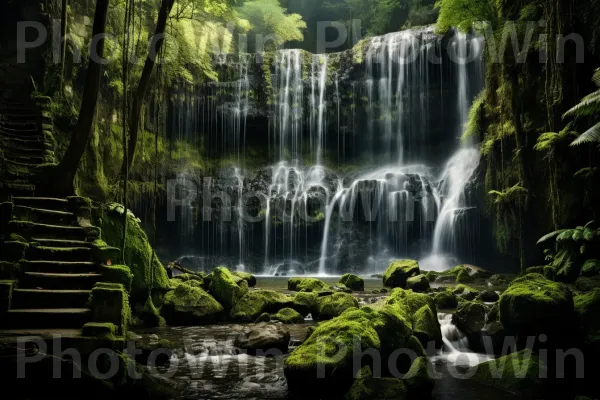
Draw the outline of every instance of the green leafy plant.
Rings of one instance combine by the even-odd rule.
[[[569,117],[592,117],[597,116],[600,112],[600,89],[584,97],[579,103],[564,114],[563,118]],[[572,147],[586,143],[600,143],[600,122],[598,122],[582,134],[575,140],[571,144]],[[598,69],[594,74],[593,79],[594,83],[600,88],[600,69]]]

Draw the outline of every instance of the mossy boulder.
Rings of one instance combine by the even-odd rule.
[[[600,287],[600,276],[595,276],[593,277],[580,277],[575,281],[574,285],[576,290],[580,292],[588,292]]]
[[[238,285],[241,283],[240,280],[245,280],[250,288],[255,287],[257,282],[256,277],[253,275],[249,273],[238,271],[231,271],[231,273],[234,278],[234,279]]]
[[[529,350],[525,350],[483,363],[473,367],[465,375],[472,376],[472,380],[486,386],[492,387],[512,393],[534,396],[534,398],[543,398],[547,388],[548,380],[540,377],[548,376],[547,367],[534,353]]]
[[[453,316],[453,322],[470,340],[479,336],[486,323],[486,310],[484,305],[477,302],[466,301],[459,304]]]
[[[426,399],[430,398],[435,385],[433,377],[433,368],[432,366],[426,357],[421,356],[414,360],[408,372],[404,375],[403,380],[407,388],[410,398]]]
[[[342,275],[338,283],[344,285],[353,291],[364,291],[364,280],[358,276],[353,274],[348,273],[343,275]]]
[[[264,313],[276,313],[281,309],[288,307],[293,307],[294,299],[279,292],[268,290],[252,290],[247,293],[235,304],[230,313],[230,317],[237,322],[255,322],[259,316]]]
[[[318,307],[318,312],[316,316],[317,319],[324,320],[331,319],[340,315],[346,310],[350,308],[358,308],[358,300],[350,294],[344,293],[335,293],[331,295],[319,297],[317,301]]]
[[[290,278],[288,281],[288,290],[302,292],[319,292],[331,290],[330,286],[324,282],[316,278],[305,278],[297,277],[295,278]]]
[[[213,270],[209,289],[209,293],[227,310],[231,310],[237,301],[247,293],[248,287],[245,280],[241,280],[239,286],[233,276],[229,271],[229,270],[223,267],[218,267]]]
[[[484,302],[493,303],[498,301],[500,296],[499,295],[496,291],[487,289],[482,291],[481,291],[479,295],[477,296],[477,300]]]
[[[600,288],[597,288],[592,291],[574,297],[574,304],[577,321],[578,326],[583,335],[584,343],[589,346],[590,345],[594,346],[597,350],[600,349]]]
[[[509,278],[503,275],[499,274],[496,274],[491,276],[488,280],[489,283],[494,286],[500,286],[508,284],[511,280]]]
[[[288,350],[290,335],[289,331],[280,324],[276,323],[259,323],[238,336],[234,342],[235,346],[245,350],[250,354],[256,354],[260,355],[259,351],[263,351],[266,356],[268,351],[272,355],[281,355]]]
[[[152,248],[146,234],[140,224],[139,220],[128,210],[127,215],[127,232],[124,252],[125,258],[122,263],[127,266],[133,275],[131,290],[132,297],[146,299],[148,288],[148,279],[152,280],[152,289],[166,291],[169,281],[166,270],[161,263]],[[123,206],[115,203],[111,203],[95,211],[95,223],[101,230],[103,239],[109,246],[121,248],[122,244],[123,226],[124,221]]]
[[[318,313],[318,304],[319,294],[312,292],[300,292],[295,295],[293,303],[293,308],[299,313],[303,316],[307,316],[308,314],[315,315]]]
[[[161,309],[161,313],[169,325],[183,325],[185,326],[210,324],[216,322],[223,316],[224,310],[223,306],[218,302],[209,294],[202,289],[193,287],[186,284],[180,284],[176,288],[165,295],[164,303]]]
[[[421,274],[416,276],[408,278],[407,281],[407,289],[410,289],[416,292],[424,292],[428,290],[429,290],[430,286],[428,280],[424,274]]]
[[[459,297],[463,299],[471,301],[476,299],[478,295],[479,297],[480,291],[476,289],[464,284],[459,284],[453,289],[453,293]]]
[[[413,260],[399,260],[391,263],[390,265],[383,275],[383,285],[392,288],[406,288],[407,280],[412,277],[420,274],[419,265],[417,261]]]
[[[399,378],[374,378],[372,373],[370,367],[366,366],[358,374],[352,386],[344,398],[346,400],[361,400],[384,399],[388,399],[403,400],[407,398],[407,390],[405,385]]]
[[[583,265],[580,272],[580,276],[589,277],[597,276],[600,275],[600,260],[596,259],[589,259],[591,260],[586,260]]]
[[[275,314],[271,315],[271,320],[277,320],[285,324],[296,324],[304,322],[304,317],[298,313],[298,312],[291,308],[284,308],[280,310]]]
[[[149,295],[142,309],[139,313],[139,317],[145,327],[160,327],[165,325],[166,323],[165,319],[161,316],[158,310],[155,306],[152,297]]]
[[[562,340],[569,336],[569,331],[573,331],[573,323],[575,318],[573,299],[571,292],[565,284],[551,281],[539,274],[528,274],[514,280],[500,298],[499,305],[500,320],[505,328],[507,335],[516,335],[521,343],[529,336],[547,335],[549,343],[562,344]],[[556,322],[557,315],[561,317],[561,323]]]
[[[450,291],[445,290],[438,293],[434,296],[434,300],[436,305],[438,309],[455,309],[458,305],[458,301],[456,295]]]

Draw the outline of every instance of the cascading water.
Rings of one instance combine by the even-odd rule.
[[[174,107],[173,115],[197,113],[176,126],[184,140],[194,132],[202,132],[203,138],[194,137],[195,143],[206,143],[219,154],[235,154],[236,163],[229,178],[218,183],[217,187],[230,187],[234,196],[231,206],[236,215],[253,214],[263,218],[258,222],[246,223],[239,217],[230,225],[221,221],[210,224],[210,236],[221,243],[210,242],[209,250],[225,259],[237,247],[235,264],[268,273],[335,273],[349,270],[379,272],[394,258],[407,257],[422,259],[425,255],[457,254],[465,242],[457,229],[471,208],[464,189],[472,178],[479,162],[478,151],[469,145],[459,146],[456,137],[467,120],[469,103],[482,87],[481,40],[457,33],[450,48],[444,49],[446,40],[436,35],[432,27],[394,33],[369,39],[361,57],[347,53],[312,55],[300,50],[278,50],[267,64],[253,66],[253,62],[267,62],[265,57],[219,57],[221,81],[185,94],[188,104],[182,108]],[[246,167],[252,142],[269,149],[270,167],[251,170]],[[262,75],[270,77],[268,97],[262,99],[257,93]],[[261,205],[248,205],[243,198],[250,191],[259,192],[263,199]],[[452,57],[466,57],[468,62],[451,63]],[[454,110],[444,105],[456,103]],[[339,165],[330,164],[337,158]]]

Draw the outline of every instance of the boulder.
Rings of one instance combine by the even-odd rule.
[[[324,282],[318,279],[314,278],[298,278],[290,278],[288,281],[288,290],[292,291],[305,292],[319,292],[331,290],[330,286]]]
[[[503,350],[504,341],[505,337],[505,331],[503,326],[501,322],[497,321],[492,321],[485,325],[481,332],[481,341],[480,346],[476,349],[482,352],[489,354],[495,354],[500,355]]]
[[[492,303],[498,301],[500,297],[496,291],[486,289],[486,290],[481,291],[477,297],[477,300],[484,302],[488,302]]]
[[[344,293],[334,293],[333,295],[320,297],[317,302],[318,306],[318,312],[316,316],[317,319],[324,320],[330,319],[336,317],[349,308],[358,308],[358,300],[350,294]]]
[[[241,283],[241,280],[245,280],[250,288],[255,287],[257,282],[256,277],[253,275],[249,273],[238,271],[232,271],[231,273],[234,279],[238,285]]]
[[[577,291],[582,292],[588,292],[600,287],[600,276],[595,276],[593,277],[580,277],[576,280],[574,284]]]
[[[499,305],[500,320],[506,330],[507,335],[517,336],[520,346],[524,345],[528,336],[536,337],[542,334],[547,335],[549,345],[559,346],[568,344],[564,342],[572,332],[572,328],[575,317],[574,307],[572,294],[565,284],[551,281],[539,274],[528,274],[514,280],[500,298]],[[557,317],[561,319],[557,324]]]
[[[469,339],[471,341],[479,336],[486,323],[486,310],[483,304],[469,301],[466,301],[459,304],[453,317],[453,322]]]
[[[169,325],[203,325],[217,322],[223,314],[224,308],[209,294],[202,289],[193,287],[182,283],[173,290],[167,293],[164,299],[164,303],[161,309],[161,314]]]
[[[247,283],[243,280],[241,281],[241,285],[238,285],[229,270],[223,267],[217,267],[211,274],[209,289],[209,291],[223,306],[227,310],[231,310],[238,300],[244,296],[248,290]]]
[[[404,375],[403,380],[407,388],[410,398],[421,399],[426,399],[430,398],[435,385],[433,377],[433,370],[432,366],[426,357],[422,356],[414,360],[408,372]]]
[[[458,303],[456,295],[450,291],[446,290],[438,293],[434,296],[434,300],[436,305],[438,309],[453,309],[457,307]]]
[[[300,292],[295,295],[292,308],[293,308],[299,313],[303,316],[307,316],[308,314],[315,315],[318,313],[318,304],[319,294],[312,292]]]
[[[238,336],[234,342],[234,346],[245,350],[250,354],[255,354],[260,351],[266,352],[269,351],[275,351],[274,355],[278,352],[286,353],[288,349],[290,338],[290,334],[288,330],[284,328],[282,324],[275,323],[259,323]]]
[[[466,376],[472,376],[472,380],[481,384],[492,387],[512,393],[523,395],[534,396],[531,398],[543,398],[546,391],[549,379],[540,378],[540,376],[548,376],[547,368],[545,364],[539,360],[535,354],[529,350],[525,350],[483,363],[471,368],[466,374]]]
[[[399,378],[374,378],[370,367],[366,366],[361,369],[352,386],[344,398],[346,400],[361,400],[384,399],[389,399],[402,400],[407,399],[407,390],[405,384]]]
[[[580,272],[580,276],[588,277],[592,277],[600,275],[600,260],[594,259],[590,259],[585,261]]]
[[[577,321],[578,326],[583,335],[584,343],[589,346],[593,346],[600,349],[600,289],[597,288],[592,291],[579,295],[574,298],[574,304]]]
[[[383,275],[383,286],[394,288],[400,287],[401,288],[406,288],[408,278],[419,275],[420,273],[418,261],[413,260],[399,260],[391,263],[390,265]]]
[[[361,278],[353,274],[348,273],[343,275],[342,276],[339,281],[339,283],[344,285],[353,291],[364,291],[364,280]]]
[[[295,324],[304,322],[304,317],[298,313],[298,312],[291,308],[284,308],[280,310],[275,314],[271,315],[271,320],[277,320],[285,324]]]
[[[510,280],[505,276],[500,274],[496,274],[492,276],[488,279],[488,283],[494,286],[500,286],[508,284]]]
[[[441,347],[443,343],[440,325],[437,316],[437,309],[433,299],[428,295],[414,292],[397,288],[391,292],[389,297],[384,300],[386,304],[395,306],[403,310],[410,322],[412,327],[414,336],[418,338],[422,345],[426,348],[429,342],[435,342],[436,349]]]
[[[430,289],[429,281],[424,274],[421,274],[416,276],[408,278],[407,281],[407,288],[412,290],[416,292],[424,292]]]
[[[463,299],[471,301],[476,299],[477,297],[480,293],[480,291],[464,284],[459,284],[454,288],[453,293],[459,297]]]
[[[293,306],[293,299],[290,297],[278,292],[269,290],[251,290],[238,301],[232,309],[230,313],[231,318],[237,322],[255,322],[259,316],[264,313],[275,313],[284,308]]]

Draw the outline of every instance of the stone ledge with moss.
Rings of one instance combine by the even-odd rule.
[[[111,323],[117,327],[117,334],[122,336],[126,335],[128,327],[131,321],[131,314],[129,302],[129,297],[123,285],[118,283],[109,283],[101,282],[95,284],[90,297],[90,307],[92,310],[92,322],[101,323]]]
[[[383,275],[383,285],[387,287],[394,288],[400,287],[401,288],[406,288],[408,278],[419,275],[420,271],[418,262],[414,260],[399,260],[391,263],[390,265]]]

